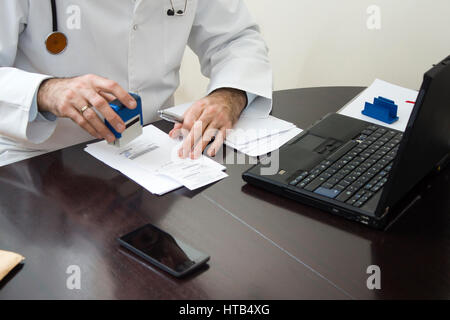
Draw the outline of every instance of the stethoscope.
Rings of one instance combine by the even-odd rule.
[[[52,18],[52,25],[53,31],[47,37],[45,43],[48,52],[54,55],[57,55],[63,52],[67,47],[68,43],[68,39],[64,33],[58,31],[58,25],[56,5],[56,0],[51,0]]]
[[[173,3],[173,0],[170,0],[171,6],[172,8],[167,11],[167,15],[170,16],[184,16],[186,14],[187,4],[188,0],[185,0],[185,2],[184,9],[182,10],[180,9],[176,10]]]
[[[53,31],[47,37],[45,43],[47,50],[50,54],[57,55],[62,53],[67,48],[68,44],[68,39],[66,35],[58,30],[58,22],[57,15],[56,0],[51,0],[52,20],[52,25]],[[185,4],[183,9],[176,9],[173,3],[173,0],[170,0],[171,8],[167,12],[167,16],[185,16],[186,12],[188,0],[185,0]]]

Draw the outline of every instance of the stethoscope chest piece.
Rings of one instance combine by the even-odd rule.
[[[61,32],[56,31],[49,34],[45,42],[46,47],[48,52],[54,55],[57,55],[61,53],[66,49],[68,44],[68,40],[65,34]]]

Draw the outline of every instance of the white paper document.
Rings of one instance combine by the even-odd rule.
[[[263,118],[250,112],[246,116],[242,115],[232,130],[227,131],[226,145],[252,157],[261,156],[278,149],[283,145],[302,131],[293,124],[275,117],[267,115]],[[181,117],[193,103],[186,103],[166,110]]]
[[[227,142],[228,146],[235,149],[240,152],[252,157],[256,157],[260,156],[265,155],[278,149],[299,134],[304,130],[294,127],[289,130],[281,133],[265,137],[255,141],[250,142],[245,144],[236,145]]]
[[[229,176],[221,170],[218,170],[216,166],[212,166],[204,160],[209,158],[203,158],[203,160],[171,161],[161,167],[157,172],[157,173],[171,178],[177,181],[189,189],[194,190],[205,186],[225,178]]]
[[[384,126],[401,131],[405,131],[407,125],[413,109],[414,105],[412,102],[415,102],[418,95],[417,91],[405,88],[377,79],[376,79],[371,86],[366,89],[357,97],[342,109],[338,113],[373,123],[375,124]],[[399,120],[391,125],[388,124],[362,114],[366,102],[373,103],[375,98],[380,96],[392,100],[398,105],[398,112]]]
[[[121,172],[151,192],[155,194],[161,195],[181,187],[186,183],[188,188],[192,190],[210,184],[228,176],[223,171],[225,167],[214,161],[204,156],[197,160],[181,159],[178,156],[178,151],[180,147],[180,142],[172,139],[165,133],[153,126],[146,126],[141,136],[124,147],[118,148],[110,145],[105,141],[100,142],[86,146],[85,151],[111,167]],[[197,165],[197,176],[191,175],[178,176],[173,174],[173,172],[180,172],[188,166],[189,165]],[[199,172],[199,170],[204,170],[204,174]],[[171,171],[166,169],[170,167]]]
[[[295,128],[295,125],[289,122],[270,116],[266,117],[268,118],[254,118],[256,119],[245,117],[239,119],[233,129],[228,132],[227,135],[226,142],[235,146],[247,144],[271,136],[277,135]]]

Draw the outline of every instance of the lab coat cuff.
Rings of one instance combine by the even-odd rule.
[[[252,93],[246,92],[247,98],[247,103],[246,107],[250,106],[253,102],[258,96],[257,95]]]
[[[37,103],[35,110],[31,110],[38,89],[43,81],[51,77],[47,75],[32,73],[27,72],[19,69],[6,67],[7,68],[0,68],[0,125],[0,134],[8,138],[20,141],[26,141],[35,144],[40,144],[49,138],[53,133],[56,127],[56,121],[43,120],[37,113]],[[29,122],[31,118],[34,122]]]
[[[40,120],[54,121],[58,118],[55,115],[50,112],[38,112],[37,96],[38,92],[40,86],[39,86],[35,93],[32,104],[30,108],[29,115],[29,122],[35,121],[38,116]]]
[[[41,84],[46,80],[52,78],[49,76],[43,76],[40,81],[38,81],[30,108],[29,113],[29,122],[27,127],[26,134],[27,140],[34,144],[38,144],[42,143],[48,139],[52,135],[56,128],[56,121],[57,117],[49,112],[38,112],[37,96]]]
[[[224,83],[223,85],[218,84],[216,85],[210,85],[208,91],[208,95],[214,91],[223,88],[231,88],[241,90],[246,92],[247,96],[247,105],[241,113],[241,117],[257,118],[258,119],[263,118],[267,118],[270,114],[272,110],[272,92],[270,89],[270,94],[259,95],[251,90],[246,91],[243,87],[229,83],[227,84]]]
[[[26,136],[28,141],[34,144],[40,144],[44,142],[49,139],[55,130],[57,125],[57,121],[53,121],[49,120],[44,116],[40,112],[34,121],[29,123],[26,130]]]
[[[208,94],[218,89],[227,87],[241,90],[247,93],[247,97],[249,98],[247,107],[243,111],[241,117],[264,118],[268,117],[272,109],[272,88],[273,82],[270,64],[266,64],[261,62],[256,62],[251,59],[232,59],[214,67],[210,83],[208,89]]]
[[[34,96],[33,101],[30,108],[29,113],[29,122],[31,122],[35,121],[36,118],[38,113],[37,98],[37,90]]]

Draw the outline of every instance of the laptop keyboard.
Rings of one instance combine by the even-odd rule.
[[[384,128],[373,125],[363,130],[355,139],[351,140],[309,172],[302,172],[295,179],[290,182],[290,185],[319,194],[323,196],[337,200],[359,208],[363,205],[378,191],[384,186],[388,179],[389,172],[391,171],[393,162],[396,156],[403,134]]]

